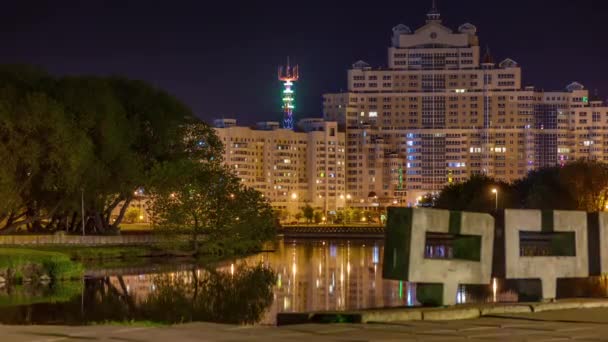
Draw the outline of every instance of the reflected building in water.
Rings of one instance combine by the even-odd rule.
[[[403,282],[382,279],[381,261],[383,247],[381,242],[343,241],[322,241],[306,242],[286,241],[279,244],[275,252],[258,254],[245,259],[246,263],[250,265],[261,263],[273,269],[277,274],[274,296],[275,300],[269,316],[282,312],[328,311],[415,305],[415,285]],[[268,321],[274,321],[274,317],[268,317]]]

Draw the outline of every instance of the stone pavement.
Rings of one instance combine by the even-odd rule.
[[[0,341],[5,342],[35,341],[40,342],[79,341],[127,341],[138,342],[219,341],[363,341],[562,341],[570,340],[585,341],[608,341],[608,308],[596,309],[580,309],[524,314],[517,314],[456,321],[414,321],[377,324],[333,324],[329,325],[311,324],[280,327],[256,326],[236,326],[205,323],[196,323],[164,327],[112,326],[89,326],[85,327],[65,326],[0,326]]]

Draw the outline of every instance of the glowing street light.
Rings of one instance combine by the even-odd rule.
[[[291,194],[291,198],[294,200],[296,200],[298,197],[297,192],[296,194],[295,192]]]
[[[492,191],[493,194],[495,194],[495,211],[499,210],[498,209],[498,190],[495,188],[493,188]]]
[[[349,200],[353,197],[349,194],[347,194],[346,197],[347,200]],[[608,205],[607,206],[608,208]]]

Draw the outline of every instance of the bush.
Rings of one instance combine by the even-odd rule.
[[[19,283],[26,279],[37,279],[44,275],[48,276],[54,280],[61,280],[78,279],[82,277],[84,272],[83,266],[79,263],[71,261],[69,256],[61,253],[26,249],[1,248],[0,251],[0,276],[6,277],[7,281]]]

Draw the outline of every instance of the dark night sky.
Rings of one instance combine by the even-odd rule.
[[[392,26],[402,22],[414,29],[423,24],[431,0],[369,1],[362,7],[354,2],[316,1],[220,1],[52,0],[44,1],[21,0],[2,3],[0,11],[0,63],[27,63],[41,66],[55,74],[75,74],[122,75],[148,81],[167,90],[191,106],[197,115],[207,120],[219,117],[235,117],[244,122],[251,123],[260,120],[279,120],[279,83],[276,79],[276,68],[289,55],[301,68],[301,79],[297,86],[297,117],[321,115],[321,93],[343,90],[346,84],[346,70],[355,60],[362,59],[375,66],[385,66]],[[489,45],[496,59],[510,57],[522,64],[525,83],[548,89],[562,89],[569,81],[577,80],[592,90],[597,89],[604,99],[608,93],[608,0],[438,0],[445,25],[454,29],[467,20],[477,26],[482,46]]]

